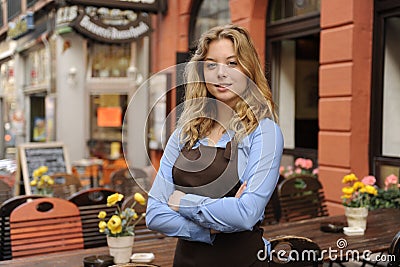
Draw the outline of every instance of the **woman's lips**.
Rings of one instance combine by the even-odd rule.
[[[229,90],[229,86],[231,86],[231,84],[215,84],[215,88],[216,87],[218,91],[223,92]]]

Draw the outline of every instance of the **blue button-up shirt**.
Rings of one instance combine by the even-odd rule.
[[[150,192],[147,206],[146,221],[148,228],[165,234],[193,241],[205,242],[211,244],[215,236],[210,233],[210,228],[222,232],[235,232],[249,230],[259,221],[263,221],[265,208],[273,192],[279,177],[279,170],[283,149],[283,139],[281,131],[278,125],[270,119],[262,119],[255,130],[238,143],[238,172],[241,182],[247,181],[247,187],[240,198],[228,197],[213,199],[203,196],[191,194],[186,194],[180,201],[179,212],[174,211],[168,207],[168,199],[175,189],[172,176],[172,168],[184,144],[180,140],[180,129],[175,130],[168,142],[160,162],[160,167]],[[227,143],[233,138],[233,131],[228,131],[221,138],[215,146],[225,148]],[[198,141],[194,148],[200,144],[207,145],[209,140],[205,138]]]

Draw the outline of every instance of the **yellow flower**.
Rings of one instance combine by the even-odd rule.
[[[105,211],[100,211],[98,215],[99,220],[100,219],[104,219],[106,216],[107,215]]]
[[[46,166],[42,166],[38,168],[38,170],[40,174],[39,176],[42,175],[48,171],[48,167]]]
[[[117,234],[121,232],[122,230],[122,222],[120,217],[116,215],[113,215],[109,221],[108,220],[107,226],[109,230],[110,230],[112,234]]]
[[[104,221],[100,221],[98,225],[99,229],[99,232],[103,233],[105,230],[107,226],[107,223]]]
[[[352,173],[351,174],[344,176],[344,179],[343,177],[342,183],[348,183],[353,182],[358,180],[358,178],[354,175],[356,174]]]
[[[35,178],[31,181],[30,182],[31,187],[32,186],[36,186],[38,181],[36,177],[33,177]]]
[[[32,174],[34,176],[32,177],[37,177],[41,176],[41,174],[39,170],[40,169],[35,169],[37,170],[34,170]]]
[[[122,194],[116,193],[115,194],[108,196],[107,201],[107,206],[109,206],[109,207],[114,205],[118,202],[122,200],[124,196]]]
[[[54,180],[50,178],[47,182],[48,184],[49,185],[53,185],[54,184]]]
[[[135,193],[134,196],[135,201],[137,201],[140,205],[144,205],[146,204],[146,200],[143,196],[143,195],[139,193]]]
[[[354,192],[354,188],[352,187],[344,187],[343,189],[342,187],[342,192],[346,195],[350,195]]]
[[[359,181],[357,181],[353,184],[353,188],[355,192],[356,191],[365,187],[365,184]]]
[[[378,193],[377,189],[373,186],[369,185],[366,185],[365,188],[366,193],[374,195],[377,195]]]

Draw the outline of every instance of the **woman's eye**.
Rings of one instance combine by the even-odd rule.
[[[229,61],[228,64],[229,67],[235,67],[239,64],[235,61]]]
[[[206,65],[207,69],[211,70],[216,68],[217,64],[218,63],[206,63]]]

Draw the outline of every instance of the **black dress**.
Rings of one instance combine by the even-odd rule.
[[[195,149],[191,149],[185,146],[182,150],[176,161],[172,170],[176,189],[188,193],[205,196],[213,198],[230,197],[234,197],[240,186],[240,182],[237,169],[237,146],[235,142],[229,142],[225,148],[221,148],[201,145]],[[174,260],[174,267],[190,267],[194,266],[209,267],[222,267],[226,266],[233,267],[262,266],[267,266],[267,262],[258,260],[257,256],[258,250],[264,250],[264,243],[262,239],[263,230],[256,224],[251,231],[246,231],[231,233],[221,233],[217,234],[212,245],[201,242],[190,241],[179,239],[177,243]]]

